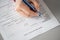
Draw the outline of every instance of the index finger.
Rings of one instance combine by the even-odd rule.
[[[40,9],[40,4],[39,6],[38,0],[29,0],[32,5],[34,5],[37,10]]]

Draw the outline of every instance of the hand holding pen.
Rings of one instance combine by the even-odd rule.
[[[40,9],[39,8],[39,5],[37,1],[38,0],[14,0],[16,5],[16,11],[22,15],[22,16],[29,17],[38,16],[38,13],[37,15],[36,10]],[[31,5],[30,6],[30,4],[31,4]],[[31,7],[32,7],[32,8],[31,9]]]

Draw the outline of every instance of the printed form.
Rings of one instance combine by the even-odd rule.
[[[32,39],[32,38],[37,36],[38,35],[43,33],[59,25],[60,25],[59,23],[52,13],[46,5],[43,0],[40,1],[41,9],[42,14],[43,12],[43,16],[39,17],[31,18],[27,18],[21,17],[19,13],[18,13],[14,10],[14,6],[11,0],[0,0],[0,32],[4,40],[28,40]]]

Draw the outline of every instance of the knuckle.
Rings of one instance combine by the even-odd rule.
[[[18,6],[16,9],[16,11],[19,11],[20,10]]]

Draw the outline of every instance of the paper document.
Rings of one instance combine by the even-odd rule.
[[[19,13],[18,13],[14,10],[14,6],[11,0],[1,0],[0,3],[0,32],[4,40],[28,40],[32,39],[32,38],[37,36],[38,35],[43,33],[59,25],[59,23],[52,13],[48,8],[44,2],[43,1],[43,0],[40,1],[41,7],[41,11],[43,14],[43,16],[42,17],[28,18],[21,17]]]

